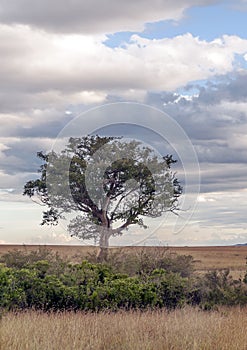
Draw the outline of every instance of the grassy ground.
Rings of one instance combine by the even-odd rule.
[[[50,314],[31,311],[20,313],[5,313],[0,320],[0,350],[56,350],[60,349],[67,350],[140,350],[247,350],[247,308],[220,308],[219,311],[204,312],[189,307],[169,312],[165,310],[159,311],[103,313],[51,313]],[[211,269],[229,268],[234,276],[243,275],[246,270],[245,259],[247,255],[247,247],[183,247],[179,248],[169,247],[169,253],[176,253],[184,255],[192,255],[195,260],[195,268],[199,273]],[[89,253],[94,253],[95,247],[71,246],[46,246],[58,252],[60,256],[65,257],[74,262],[79,261]],[[0,255],[14,249],[37,250],[38,246],[14,246],[0,245]],[[123,248],[133,252],[142,251],[142,247]],[[157,249],[168,249],[163,246]],[[157,248],[147,248],[148,250]]]
[[[213,269],[224,269],[229,268],[234,278],[243,277],[246,271],[247,246],[241,246],[237,247],[233,246],[222,246],[218,247],[214,246],[215,247],[169,247],[169,251],[172,252],[184,255],[192,255],[196,261],[194,265],[197,272],[204,272]],[[78,262],[89,253],[93,253],[96,249],[94,247],[86,246],[69,246],[55,245],[46,247],[58,252],[63,257],[67,257],[70,261]],[[29,250],[38,248],[38,246],[32,245],[0,245],[0,255],[14,249],[25,249]],[[126,247],[123,249],[130,251],[137,251],[143,249],[143,247]],[[167,247],[147,247],[144,249],[167,249]],[[116,251],[117,248],[111,248]]]
[[[24,349],[41,350],[56,350],[60,349],[67,350],[128,350],[203,350],[247,350],[247,308],[243,309],[236,308],[230,309],[224,308],[216,312],[203,312],[190,308],[169,312],[165,311],[127,312],[90,314],[78,313],[70,313],[50,314],[31,312],[17,314],[9,313],[3,316],[1,322],[1,349],[8,350],[20,350]]]

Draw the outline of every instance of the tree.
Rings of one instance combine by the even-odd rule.
[[[43,220],[41,224],[56,225],[60,219],[64,218],[65,213],[71,217],[68,229],[71,235],[83,239],[94,239],[99,245],[100,249],[98,258],[102,261],[107,258],[110,237],[121,235],[131,225],[135,224],[147,228],[143,221],[143,217],[158,217],[168,211],[176,213],[178,209],[178,199],[182,192],[180,184],[175,175],[171,170],[171,165],[176,162],[169,154],[162,158],[157,156],[153,150],[136,141],[125,141],[119,138],[109,137],[101,137],[97,135],[78,138],[70,138],[67,146],[60,152],[51,152],[47,154],[38,151],[37,155],[43,162],[39,170],[40,178],[26,182],[24,189],[24,195],[38,199],[40,204],[47,206],[47,210],[43,212]],[[72,217],[73,212],[81,215]]]

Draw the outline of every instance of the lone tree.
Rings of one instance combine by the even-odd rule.
[[[48,209],[43,212],[43,219],[41,225],[57,225],[59,220],[64,218],[65,213],[71,218],[67,228],[70,234],[84,240],[93,239],[98,243],[100,248],[98,256],[99,262],[107,259],[108,250],[110,237],[122,235],[129,226],[135,224],[147,228],[143,221],[143,217],[158,217],[168,211],[176,213],[178,209],[178,199],[182,192],[180,184],[175,175],[171,170],[171,165],[176,162],[170,155],[158,157],[153,150],[136,141],[125,141],[119,138],[109,137],[101,137],[97,135],[78,138],[70,138],[67,146],[60,152],[51,151],[48,155],[38,151],[37,155],[43,162],[39,169],[40,175],[39,179],[28,181],[25,185],[23,194],[35,198]]]

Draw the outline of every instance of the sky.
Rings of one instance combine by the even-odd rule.
[[[0,236],[0,243],[83,244],[78,240],[70,238],[63,223],[56,228],[40,226],[41,214],[44,209],[22,194],[24,182],[38,177],[37,170],[40,164],[36,156],[37,151],[50,151],[63,132],[75,119],[80,125],[80,132],[84,136],[93,124],[96,129],[109,123],[108,106],[121,102],[134,103],[132,121],[142,128],[145,123],[135,106],[145,106],[147,111],[157,111],[150,127],[155,134],[174,124],[184,138],[173,142],[179,144],[177,152],[178,162],[177,177],[190,172],[183,162],[183,142],[190,141],[189,152],[195,152],[200,170],[200,191],[187,191],[187,198],[194,197],[181,216],[182,228],[175,233],[173,217],[159,221],[149,221],[150,231],[139,231],[134,228],[127,233],[121,243],[126,244],[194,245],[229,245],[247,242],[246,212],[247,202],[247,38],[246,30],[247,1],[181,0],[174,1],[146,0],[127,1],[110,0],[58,1],[2,0],[0,6]],[[159,148],[159,140],[152,134],[145,135],[145,141]],[[92,118],[92,108],[102,111]],[[134,133],[129,123],[127,136]]]

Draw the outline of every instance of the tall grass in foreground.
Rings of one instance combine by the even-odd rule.
[[[67,350],[117,350],[126,349],[133,350],[137,349],[146,350],[191,350],[195,349],[214,350],[247,350],[247,308],[221,308],[220,311],[204,312],[191,308],[186,308],[169,312],[164,310],[139,312],[138,311],[110,313],[74,313],[70,312],[58,313],[45,313],[30,311],[16,314],[12,313],[5,314],[1,320],[1,350],[20,350],[24,349],[33,350],[56,350],[60,349]]]

